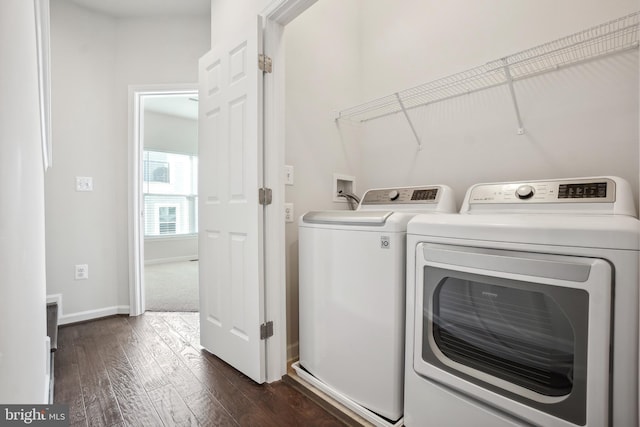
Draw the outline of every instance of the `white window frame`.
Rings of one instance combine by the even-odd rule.
[[[164,203],[154,204],[154,213],[155,225],[154,230],[157,236],[176,236],[184,234],[182,233],[178,233],[178,220],[181,210],[180,205],[176,204]],[[175,226],[175,233],[166,233],[162,234],[160,230],[160,208],[175,208],[176,214],[176,218],[174,222]]]
[[[143,186],[144,180],[142,164],[143,154],[143,137],[142,132],[144,124],[143,101],[144,96],[163,95],[192,95],[198,93],[198,84],[194,83],[180,84],[134,85],[129,86],[129,204],[129,314],[133,316],[142,315],[145,311],[144,268],[144,195]],[[165,235],[149,237],[155,239],[175,239],[188,237],[191,235]]]

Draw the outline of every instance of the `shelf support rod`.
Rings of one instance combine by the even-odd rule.
[[[513,83],[513,79],[508,65],[506,59],[503,59],[505,76],[506,77],[511,96],[515,111],[518,124],[517,134],[522,136],[525,132],[517,100]]]
[[[406,118],[414,136],[416,139],[418,146],[418,150],[419,152],[422,148],[422,143],[413,124],[403,103],[399,94],[396,91],[395,95],[400,106]]]

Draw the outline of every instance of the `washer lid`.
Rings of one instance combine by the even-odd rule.
[[[380,226],[384,225],[393,212],[389,211],[346,211],[337,210],[333,211],[312,211],[307,213],[302,216],[302,223],[350,225],[359,225]]]

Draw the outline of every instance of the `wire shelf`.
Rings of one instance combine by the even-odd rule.
[[[466,71],[455,74],[412,88],[401,91],[339,112],[336,118],[358,122],[364,122],[404,111],[413,108],[502,85],[507,84],[566,66],[588,61],[607,55],[638,47],[638,30],[640,19],[640,11],[628,15],[551,42],[526,50]]]

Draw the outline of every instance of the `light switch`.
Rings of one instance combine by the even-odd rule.
[[[93,191],[93,186],[92,177],[76,177],[76,191]]]
[[[285,165],[285,185],[294,185],[294,167],[290,165]]]

